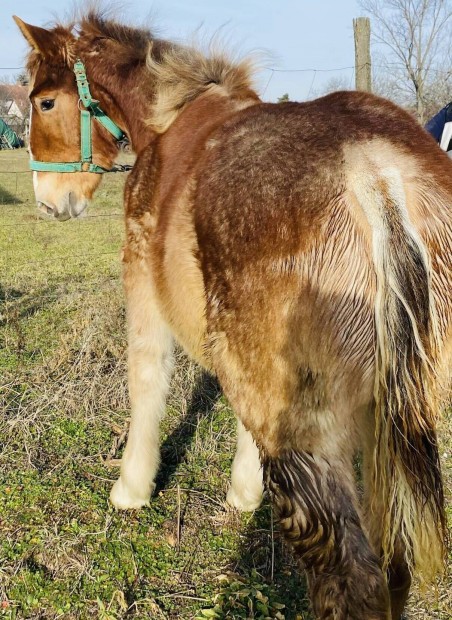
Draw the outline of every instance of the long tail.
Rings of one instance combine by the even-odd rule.
[[[383,513],[382,551],[384,568],[388,567],[394,552],[395,541],[400,536],[406,548],[406,560],[412,574],[415,570],[422,579],[429,581],[443,569],[446,526],[442,480],[435,427],[438,409],[436,395],[435,356],[438,330],[431,284],[429,260],[424,244],[408,217],[405,192],[400,174],[395,168],[387,168],[378,172],[367,186],[358,183],[357,196],[372,230],[373,242],[373,257],[377,283],[375,307],[376,341],[376,372],[375,391],[376,443],[373,468],[374,495]]]

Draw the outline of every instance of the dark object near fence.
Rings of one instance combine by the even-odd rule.
[[[0,149],[12,149],[19,148],[23,147],[24,143],[5,121],[0,118]]]
[[[426,123],[425,128],[436,140],[442,150],[447,152],[449,156],[452,156],[452,102],[445,106],[434,116]]]

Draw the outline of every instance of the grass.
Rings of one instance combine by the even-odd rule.
[[[12,174],[11,170],[26,170],[26,153],[0,152],[0,428],[0,618],[116,620],[129,617],[174,620],[201,618],[309,619],[304,583],[273,525],[268,504],[252,515],[240,515],[224,504],[235,440],[233,416],[217,385],[179,353],[166,416],[162,429],[162,463],[157,492],[148,509],[125,514],[115,512],[107,503],[110,486],[118,473],[116,464],[121,455],[129,417],[126,384],[124,302],[120,283],[119,254],[123,233],[121,213],[123,174],[106,176],[87,219],[61,224],[36,219],[30,174]],[[448,576],[435,592],[413,591],[409,618],[452,619],[451,582]],[[451,415],[443,421],[442,436],[446,480],[451,481]]]

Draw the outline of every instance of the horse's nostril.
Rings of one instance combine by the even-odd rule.
[[[55,210],[44,203],[40,202],[37,203],[38,210],[44,213],[49,215],[53,215]]]
[[[70,191],[68,196],[68,200],[69,212],[72,217],[77,217],[78,213],[77,212],[77,208],[78,200],[76,195],[74,191]]]
[[[77,218],[82,217],[86,214],[86,209],[88,205],[88,199],[78,196],[76,192],[70,191],[67,197],[68,211],[73,218]]]
[[[69,194],[69,204],[71,208],[74,208],[76,206],[77,202],[77,198],[74,192],[70,191]]]

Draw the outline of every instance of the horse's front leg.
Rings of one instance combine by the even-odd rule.
[[[173,340],[170,330],[163,319],[157,306],[151,274],[143,264],[126,265],[124,271],[124,280],[127,299],[128,327],[128,368],[129,392],[131,403],[131,420],[128,438],[121,463],[120,477],[111,490],[110,501],[116,508],[123,509],[139,508],[147,504],[155,487],[154,481],[159,464],[159,424],[165,410],[166,398],[173,365]]]

